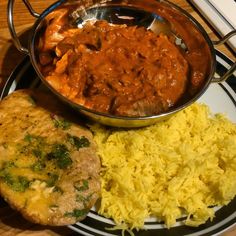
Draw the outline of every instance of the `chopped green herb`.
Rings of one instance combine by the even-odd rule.
[[[43,154],[42,155],[42,150],[38,149],[33,149],[32,151],[35,157],[40,158],[41,158]]]
[[[79,202],[85,202],[86,201],[86,197],[85,197],[82,195],[76,195],[76,201]]]
[[[57,192],[61,194],[65,193],[64,192],[60,187],[56,186],[55,186],[53,190],[53,192]]]
[[[27,146],[19,146],[19,150],[20,154],[30,154],[31,153],[31,149],[30,149],[29,145],[25,145]]]
[[[69,135],[71,134],[67,134],[68,141],[79,150],[81,148],[85,147],[89,147],[90,145],[90,144],[89,140],[85,137],[83,136],[79,138],[80,137]]]
[[[28,134],[26,136],[25,134],[24,141],[28,144],[19,147],[20,154],[21,153],[27,154],[29,155],[31,154],[38,158],[41,158],[43,156],[43,152],[42,150],[46,143],[45,144],[45,139],[44,137]]]
[[[12,186],[11,186],[14,191],[20,192],[24,192],[29,186],[30,181],[25,177],[24,176],[20,176],[16,179],[17,180],[13,182]]]
[[[30,134],[26,134],[26,137],[25,135],[24,140],[28,142],[32,142],[35,138],[35,136]]]
[[[12,177],[6,170],[2,169],[0,172],[0,178],[2,178],[5,183],[9,185],[12,185],[13,183],[13,178]]]
[[[50,176],[48,180],[46,182],[48,187],[56,186],[55,185],[55,184],[59,177],[57,174],[50,174]]]
[[[68,166],[72,164],[72,161],[70,157],[68,156],[63,156],[62,158],[57,160],[57,164],[60,169],[64,169],[68,167]]]
[[[17,192],[24,192],[29,186],[30,181],[25,177],[23,176],[18,176],[14,177],[9,173],[4,170],[2,171],[0,171],[0,178],[2,178],[5,183],[13,190]]]
[[[31,143],[31,142],[35,142],[39,144],[39,143],[43,143],[44,141],[44,137],[39,136],[30,134],[26,134],[24,138],[24,141]]]
[[[39,161],[35,163],[31,166],[31,168],[32,170],[36,172],[39,172],[43,170],[46,166],[46,164],[40,161]]]
[[[4,162],[2,166],[4,170],[5,168],[5,170],[13,167],[16,167],[15,163],[11,161],[7,161],[9,162]]]
[[[66,130],[70,128],[71,127],[71,123],[66,120],[55,115],[53,115],[51,116],[55,127],[58,128],[62,128],[60,129]]]
[[[69,152],[67,147],[65,147],[67,146],[63,144],[59,144],[57,143],[53,145],[52,150],[48,155],[48,159],[59,159],[65,156]]]
[[[89,189],[88,182],[87,180],[81,180],[83,181],[78,181],[74,183],[74,188],[78,191],[84,191]]]
[[[33,137],[32,135],[28,134],[24,137],[24,139],[25,141],[30,142],[32,141]]]
[[[70,157],[69,151],[67,147],[63,144],[54,144],[51,152],[47,154],[47,157],[49,160],[54,159],[56,160],[57,165],[60,169],[64,169],[68,167],[68,166],[72,164],[72,159]]]
[[[38,135],[30,134],[26,134],[24,138],[24,141],[31,143],[34,142],[37,144],[41,144],[45,142],[44,141],[45,138]]]
[[[88,203],[93,195],[93,193],[89,194],[91,195],[85,196],[77,194],[76,197],[76,201],[79,202],[83,202],[83,204],[86,208],[87,204],[87,201]]]
[[[64,215],[64,216],[69,217],[75,217],[77,219],[81,217],[86,215],[87,214],[89,210],[87,209],[81,209],[83,210],[78,209],[74,209],[73,212],[66,212]]]

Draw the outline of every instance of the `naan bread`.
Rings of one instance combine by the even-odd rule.
[[[4,98],[0,103],[0,193],[11,206],[21,212],[23,216],[33,222],[48,225],[61,225],[72,224],[85,218],[90,208],[94,205],[100,194],[100,182],[99,177],[100,165],[100,161],[96,153],[96,147],[90,131],[77,123],[71,122],[70,117],[64,115],[69,113],[64,107],[53,95],[29,90],[19,90]]]

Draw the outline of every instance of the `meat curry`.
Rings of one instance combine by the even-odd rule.
[[[89,21],[81,28],[72,28],[65,24],[65,18],[67,11],[64,9],[60,9],[49,14],[47,18],[47,26],[45,31],[39,42],[39,59],[41,71],[45,78],[51,86],[64,96],[78,104],[99,112],[123,116],[143,116],[159,114],[168,110],[179,102],[183,97],[190,84],[193,90],[201,85],[205,75],[205,71],[194,70],[187,54],[173,42],[171,38],[163,34],[157,35],[153,32],[143,27],[120,25],[113,25],[101,20],[93,21]]]

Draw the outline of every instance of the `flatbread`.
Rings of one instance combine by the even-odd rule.
[[[85,218],[89,210],[100,196],[100,181],[99,176],[100,166],[100,162],[99,158],[96,154],[96,147],[91,132],[86,128],[77,123],[72,122],[68,110],[50,93],[45,93],[29,90],[18,90],[9,95],[0,102],[0,193],[3,197],[12,207],[21,212],[24,217],[33,222],[48,225],[65,225],[74,223]]]

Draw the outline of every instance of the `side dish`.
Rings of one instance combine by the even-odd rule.
[[[185,224],[189,226],[198,226],[214,218],[214,206],[220,206],[227,205],[236,195],[236,125],[220,114],[212,115],[206,105],[195,104],[178,113],[168,120],[146,128],[131,130],[124,130],[110,129],[96,125],[92,127],[98,147],[98,154],[100,155],[103,168],[101,176],[102,182],[101,207],[98,212],[106,217],[114,219],[118,226],[138,229],[143,228],[145,219],[151,216],[160,221],[164,221],[168,228],[174,225],[178,218],[185,216]]]
[[[45,29],[40,37],[38,45],[39,59],[39,68],[48,83],[58,92],[70,100],[89,109],[99,112],[122,116],[145,116],[156,115],[165,112],[185,99],[194,91],[200,89],[208,71],[208,63],[203,64],[208,57],[204,57],[199,49],[201,47],[200,42],[196,42],[197,46],[190,46],[191,52],[187,52],[175,44],[174,37],[169,36],[162,34],[157,35],[152,31],[140,26],[115,25],[101,20],[93,21],[89,21],[80,28],[74,28],[68,22],[68,13],[66,9],[62,8],[51,13],[45,19]],[[199,57],[201,57],[202,62],[199,62]]]
[[[100,161],[95,152],[96,148],[91,132],[77,124],[70,121],[69,117],[65,117],[66,111],[53,95],[26,90],[20,90],[11,94],[0,102],[0,193],[11,206],[21,212],[23,216],[33,222],[48,225],[63,225],[72,224],[86,217],[87,213],[100,196],[100,180],[99,176],[100,166]]]

